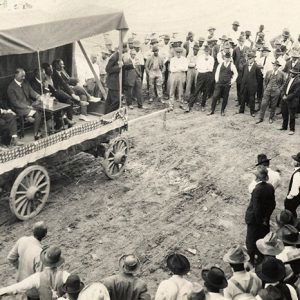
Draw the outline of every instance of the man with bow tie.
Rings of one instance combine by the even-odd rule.
[[[290,73],[284,85],[282,92],[282,96],[281,109],[283,120],[282,127],[278,130],[287,130],[289,124],[289,135],[293,135],[295,132],[295,120],[296,112],[300,94],[300,78],[299,80],[300,69],[293,68],[288,72]]]

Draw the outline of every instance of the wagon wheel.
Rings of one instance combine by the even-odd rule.
[[[49,193],[50,189],[50,180],[47,172],[45,168],[36,164],[35,166],[31,166],[23,170],[17,177],[12,187],[10,195],[10,208],[12,212],[18,219],[23,220],[27,220],[37,215],[43,208],[48,198]]]
[[[128,141],[126,139],[122,138],[117,138],[111,142],[111,144],[108,148],[105,153],[104,161],[102,163],[106,176],[111,179],[115,179],[119,177],[123,172],[126,166],[129,149]]]

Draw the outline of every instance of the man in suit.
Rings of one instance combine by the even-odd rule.
[[[286,63],[283,69],[283,73],[284,72],[288,74],[291,69],[294,68],[300,69],[300,55],[298,51],[292,50],[290,53],[290,59],[286,61]]]
[[[9,100],[11,106],[13,111],[18,115],[26,118],[30,122],[34,123],[34,137],[36,141],[40,138],[39,131],[40,126],[42,117],[42,114],[33,107],[41,100],[40,95],[34,91],[30,85],[25,81],[25,76],[26,74],[24,70],[20,68],[18,68],[15,73],[15,77],[13,81],[9,84],[7,92]]]
[[[299,77],[300,71],[299,69],[294,68],[289,71],[290,74],[287,79],[284,85],[281,96],[282,96],[281,109],[283,120],[282,127],[278,130],[287,130],[289,124],[289,135],[293,135],[295,131],[295,120],[296,112],[300,94],[300,81]]]
[[[135,95],[137,100],[138,108],[142,108],[143,107],[142,98],[142,84],[141,77],[142,79],[141,67],[139,64],[138,60],[136,58],[136,52],[133,48],[130,51],[130,58],[125,61],[124,60],[125,80],[125,93],[128,107],[132,109],[133,107],[133,103],[134,95]]]
[[[243,36],[238,37],[238,41],[239,45],[238,46],[234,48],[232,56],[233,60],[234,63],[238,72],[238,77],[236,82],[237,92],[237,96],[238,104],[241,104],[241,81],[243,68],[246,63],[246,59],[247,53],[249,49],[246,45],[245,47],[245,40]]]
[[[255,263],[255,255],[259,256],[260,254],[256,246],[256,241],[264,237],[270,230],[270,218],[274,210],[276,205],[275,198],[275,194],[274,187],[269,183],[267,183],[268,179],[268,169],[264,166],[259,166],[257,169],[255,174],[257,183],[251,194],[250,202],[246,211],[245,217],[245,221],[247,225],[246,245],[248,253],[250,257],[250,262],[253,266]]]
[[[187,40],[183,45],[183,47],[186,51],[186,56],[188,56],[190,52],[193,52],[193,47],[195,43],[194,40],[194,33],[192,32],[188,32],[187,39]]]
[[[246,103],[247,103],[250,109],[250,113],[252,117],[255,117],[255,95],[257,91],[257,87],[259,79],[262,75],[261,71],[259,67],[255,61],[255,55],[252,51],[247,54],[248,61],[243,67],[241,83],[241,103],[239,111],[239,113],[244,113]]]
[[[271,106],[270,116],[269,119],[269,123],[273,123],[275,115],[276,108],[279,97],[285,81],[285,76],[283,72],[279,70],[280,65],[281,66],[280,62],[276,61],[273,64],[273,71],[267,71],[264,81],[264,91],[263,98],[261,106],[260,114],[258,122],[256,124],[263,122],[265,113],[267,108],[267,107]]]

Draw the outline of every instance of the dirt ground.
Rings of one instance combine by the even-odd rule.
[[[221,117],[219,111],[212,117],[196,109],[191,114],[185,114],[179,108],[168,114],[165,124],[161,115],[129,124],[129,130],[125,135],[130,141],[131,149],[126,172],[117,180],[108,180],[103,173],[98,160],[87,154],[80,154],[61,164],[53,171],[51,194],[46,207],[34,220],[20,223],[10,216],[7,198],[0,201],[0,275],[1,287],[14,282],[14,269],[6,263],[6,255],[16,240],[23,235],[29,234],[33,223],[43,219],[49,227],[49,234],[43,243],[60,245],[66,260],[65,268],[80,275],[84,282],[97,281],[118,271],[118,258],[125,253],[137,253],[142,262],[141,276],[145,279],[153,297],[159,282],[169,276],[164,263],[164,258],[170,250],[177,249],[189,257],[192,266],[189,278],[193,281],[200,281],[201,269],[215,265],[219,265],[229,272],[229,268],[222,261],[223,254],[235,243],[243,243],[245,230],[244,215],[249,199],[247,187],[252,177],[250,172],[255,164],[257,154],[263,152],[272,158],[271,167],[280,169],[282,173],[282,184],[276,192],[278,210],[282,206],[292,168],[290,156],[300,151],[300,129],[292,137],[275,129],[281,126],[281,119],[270,125],[267,121],[259,125],[255,125],[256,120],[250,116],[248,111],[243,115],[233,115],[236,110],[232,95],[226,117]],[[157,104],[150,107],[146,104],[143,110],[134,110],[129,112],[130,120],[160,108]],[[189,253],[188,249],[196,250],[196,254]],[[296,125],[300,128],[300,123],[298,119]]]

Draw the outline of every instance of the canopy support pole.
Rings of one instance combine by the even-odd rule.
[[[89,67],[93,74],[96,82],[104,98],[105,100],[107,96],[107,94],[104,87],[103,86],[99,78],[97,73],[96,73],[90,60],[80,40],[78,41],[77,41],[80,48],[89,66]]]
[[[41,67],[40,57],[40,53],[41,52],[37,51],[38,63],[39,71],[40,81],[41,93],[41,97],[43,94],[43,83]],[[44,104],[45,103],[42,103],[43,111],[44,122],[45,130],[46,138],[48,135],[47,125],[46,114]]]
[[[119,64],[120,66],[122,62],[123,46],[123,34],[122,30],[119,30]],[[121,67],[119,74],[119,109],[121,108],[122,104],[122,69]]]

